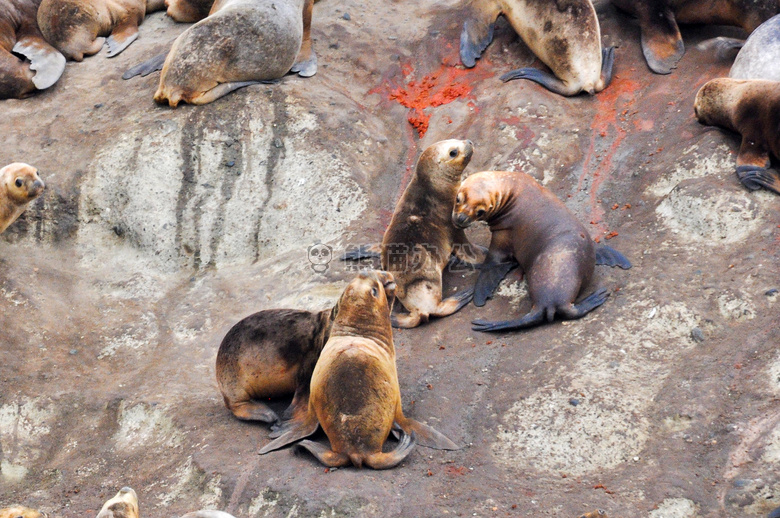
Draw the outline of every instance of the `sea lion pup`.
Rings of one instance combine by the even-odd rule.
[[[551,321],[557,313],[568,319],[580,318],[606,301],[609,292],[602,288],[575,304],[576,299],[589,284],[596,264],[616,266],[626,269],[631,267],[630,262],[621,254],[608,246],[600,245],[596,248],[586,229],[554,194],[524,172],[486,171],[469,176],[460,186],[452,214],[452,222],[460,228],[466,228],[475,221],[487,221],[491,231],[491,241],[488,253],[476,282],[474,302],[478,306],[482,306],[511,268],[518,264],[527,279],[528,289],[533,305],[530,312],[519,319],[500,322],[474,321],[473,329],[480,331],[514,330]]]
[[[260,311],[238,322],[225,336],[218,351],[216,363],[217,380],[226,405],[237,418],[244,420],[257,420],[271,423],[279,421],[277,414],[260,400],[294,394],[292,402],[283,417],[288,419],[308,408],[309,387],[311,376],[320,353],[329,336],[332,324],[340,306],[338,302],[330,309],[317,312],[288,309],[276,309]]]
[[[33,509],[21,506],[8,507],[0,510],[0,518],[48,518],[47,514]]]
[[[83,57],[93,55],[100,51],[105,43],[108,47],[107,57],[115,57],[138,38],[138,27],[142,22],[146,14],[164,8],[164,0],[42,0],[37,15],[38,24],[46,40],[59,50],[69,59],[82,62]]]
[[[283,425],[278,438],[261,449],[259,454],[265,454],[311,435],[321,426],[330,440],[331,450],[313,441],[303,441],[299,445],[308,450],[328,467],[347,466],[350,462],[358,468],[364,464],[375,469],[384,469],[396,466],[411,452],[417,440],[423,445],[440,449],[457,449],[456,445],[431,427],[405,417],[402,411],[390,317],[394,286],[392,273],[372,271],[359,274],[344,291],[328,342],[323,349],[312,376],[308,411]],[[401,435],[397,449],[384,453],[382,447],[393,429],[399,430]]]
[[[0,233],[4,232],[26,209],[28,205],[42,193],[45,187],[44,183],[41,179],[36,168],[24,163],[12,163],[0,169]]]
[[[128,487],[124,487],[112,498],[105,502],[100,512],[98,513],[97,518],[139,518],[140,515],[137,495],[133,489]]]
[[[312,50],[310,30],[313,0],[216,0],[208,17],[189,28],[176,39],[163,64],[159,87],[154,97],[155,101],[175,107],[181,102],[199,105],[206,104],[242,87],[281,78],[290,70],[305,78],[315,74],[317,67],[316,56]],[[122,77],[126,79],[137,74],[147,74],[159,65],[159,57],[131,69]]]
[[[700,123],[707,125],[717,125],[742,134],[742,141],[737,158],[736,173],[741,183],[750,190],[756,190],[763,187],[780,195],[780,176],[776,171],[770,170],[770,153],[780,159],[780,82],[756,79],[750,80],[720,78],[709,81],[701,87],[696,96],[694,107],[695,115]]]
[[[775,15],[779,9],[777,0],[723,0],[716,2],[693,0],[612,0],[613,4],[619,9],[638,18],[641,32],[641,43],[645,59],[650,69],[657,74],[669,74],[683,56],[685,48],[677,23],[693,23],[738,26],[750,33],[766,20]]]
[[[524,68],[511,71],[501,76],[501,80],[505,82],[513,79],[527,79],[538,83],[549,90],[564,96],[572,96],[584,91],[591,94],[601,91],[610,83],[614,61],[614,47],[602,49],[599,22],[591,0],[471,0],[471,13],[464,23],[460,41],[460,56],[464,66],[471,68],[492,40],[496,19],[503,13],[523,41],[538,58],[551,69],[554,75],[535,68]]]
[[[38,27],[36,15],[40,0],[0,0],[0,99],[27,97],[37,90],[43,90],[53,85],[63,73],[65,66],[65,57],[53,47],[46,42]],[[19,55],[24,56],[29,62],[19,59]]]
[[[463,231],[451,225],[450,215],[462,172],[468,164],[473,153],[473,144],[467,140],[444,140],[429,146],[421,155],[417,163],[415,173],[398,202],[390,223],[384,235],[380,253],[370,252],[374,247],[363,247],[344,255],[342,259],[350,260],[381,256],[382,269],[392,273],[397,285],[396,296],[409,313],[393,316],[393,325],[402,328],[412,328],[428,321],[430,316],[443,317],[457,312],[472,299],[473,290],[465,290],[442,301],[442,272],[453,254],[459,260],[469,263],[479,260]]]

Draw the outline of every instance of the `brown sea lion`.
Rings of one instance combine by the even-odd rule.
[[[201,20],[208,16],[215,0],[165,0],[166,14],[177,22],[193,23]]]
[[[275,309],[261,311],[241,320],[225,336],[218,351],[216,363],[217,380],[227,408],[239,419],[272,422],[280,421],[276,413],[260,400],[294,394],[292,402],[283,417],[288,419],[308,408],[309,388],[311,376],[320,353],[329,336],[332,324],[339,307],[338,302],[333,308],[318,312],[288,309]]]
[[[720,126],[741,134],[742,141],[737,158],[736,172],[740,182],[752,191],[763,187],[780,195],[780,175],[770,168],[770,154],[780,159],[780,86],[780,82],[757,79],[747,80],[720,78],[707,82],[697,93],[694,105],[694,113],[701,124]]]
[[[53,85],[63,73],[65,66],[65,57],[53,47],[46,42],[38,27],[36,13],[41,0],[0,0],[0,99],[19,98],[27,97],[36,91],[45,89]],[[23,55],[29,62],[19,59],[18,55]]]
[[[21,506],[8,507],[0,510],[0,518],[48,518],[48,514],[33,509]]]
[[[405,417],[402,411],[390,317],[394,288],[393,277],[390,273],[373,271],[359,274],[344,291],[328,342],[323,349],[312,376],[308,411],[285,424],[279,431],[278,438],[261,449],[259,454],[265,454],[311,435],[321,426],[330,440],[331,449],[312,441],[303,441],[299,445],[308,450],[327,466],[338,467],[350,464],[360,467],[364,464],[375,469],[384,469],[396,466],[410,453],[417,441],[423,445],[440,449],[457,449],[456,445],[431,427]],[[392,429],[400,430],[401,437],[397,449],[386,453],[381,450]]]
[[[133,489],[128,487],[124,487],[112,498],[105,502],[100,512],[98,513],[97,518],[139,518],[140,515],[137,495]]]
[[[443,317],[457,312],[471,300],[474,291],[466,290],[442,301],[442,273],[453,255],[459,260],[470,263],[480,259],[462,230],[452,226],[450,216],[462,173],[473,155],[473,144],[467,140],[444,140],[429,146],[418,159],[414,175],[397,204],[391,221],[384,235],[379,255],[371,252],[371,247],[364,247],[346,254],[341,258],[351,260],[381,255],[382,269],[392,273],[397,284],[396,297],[410,313],[393,316],[393,325],[402,328],[412,328],[428,321],[430,316]]]
[[[311,45],[311,26],[313,0],[217,0],[212,7],[209,16],[190,27],[176,39],[163,64],[159,87],[154,97],[155,101],[175,107],[181,102],[199,105],[211,102],[235,90],[249,85],[279,79],[291,70],[304,78],[316,74],[317,61]],[[157,57],[128,71],[123,77],[127,79],[138,74],[145,75],[159,68],[161,59]]]
[[[690,23],[738,26],[750,33],[766,20],[778,13],[780,6],[777,0],[724,0],[712,1],[690,0],[612,0],[613,4],[619,9],[637,17],[640,25],[643,54],[650,69],[657,74],[669,74],[683,56],[685,49],[677,23]]]
[[[27,164],[21,163],[12,163],[0,169],[0,233],[4,232],[25,210],[29,204],[43,192],[45,186],[38,173],[37,169]]]
[[[464,24],[460,40],[460,54],[462,63],[470,69],[493,39],[494,25],[499,15],[504,14],[523,41],[537,57],[551,69],[554,75],[535,68],[524,68],[511,71],[501,76],[501,80],[505,82],[513,79],[527,79],[538,83],[549,90],[569,97],[584,91],[593,94],[602,90],[610,83],[614,61],[614,47],[602,49],[600,28],[596,12],[590,0],[471,0],[470,13]]]
[[[100,51],[105,43],[108,47],[107,57],[115,57],[138,38],[138,27],[142,22],[146,14],[164,8],[164,0],[42,0],[37,15],[38,24],[47,41],[61,52],[69,59],[80,61],[86,56],[93,55]]]
[[[500,171],[483,171],[470,176],[460,186],[452,214],[452,222],[460,228],[466,228],[475,221],[487,221],[491,231],[491,243],[475,287],[474,304],[481,307],[492,294],[502,279],[514,266],[519,265],[527,279],[528,289],[533,305],[531,311],[519,319],[501,322],[475,321],[472,329],[482,331],[514,330],[551,321],[557,313],[568,319],[580,318],[605,302],[608,296],[606,289],[599,289],[575,305],[575,300],[590,283],[595,263],[630,268],[628,260],[612,248],[602,245],[596,248],[586,229],[554,194],[525,173]]]

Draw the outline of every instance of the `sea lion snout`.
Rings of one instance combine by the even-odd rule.
[[[464,229],[470,226],[472,222],[468,215],[463,213],[459,213],[454,210],[452,214],[452,219],[453,225],[459,228]]]

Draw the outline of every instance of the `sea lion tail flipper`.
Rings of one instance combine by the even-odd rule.
[[[615,46],[611,46],[606,48],[602,49],[602,57],[601,82],[600,88],[602,89],[607,87],[612,80],[615,57]]]
[[[308,414],[300,419],[287,421],[277,428],[278,432],[278,437],[263,447],[258,453],[262,455],[281,448],[315,433],[319,425],[315,415],[312,413],[306,413]]]
[[[105,42],[108,47],[107,57],[111,58],[119,54],[129,46],[134,41],[138,38],[139,33],[137,23],[130,21],[126,21],[116,26]]]
[[[650,8],[640,17],[641,29],[641,44],[646,61],[650,69],[657,74],[669,74],[674,67],[675,69],[685,50],[683,41],[673,13],[667,6],[660,8]]]
[[[499,321],[492,322],[487,320],[479,319],[472,321],[472,330],[484,332],[489,332],[508,331],[520,329],[537,325],[543,323],[545,319],[546,312],[545,308],[532,308],[532,311],[520,318],[515,320]]]
[[[471,68],[475,66],[476,62],[493,39],[495,22],[501,11],[501,9],[497,2],[492,2],[484,1],[477,5],[472,6],[473,11],[470,16],[464,23],[460,38],[460,54],[461,60],[464,66]]]
[[[581,91],[580,88],[573,85],[567,85],[562,81],[553,75],[535,68],[527,67],[528,68],[517,69],[506,73],[499,77],[501,81],[506,82],[516,79],[526,79],[537,83],[549,90],[560,95],[567,96],[575,95]]]
[[[483,264],[476,282],[473,301],[476,306],[481,307],[485,305],[486,301],[492,297],[495,290],[506,275],[514,268],[519,265],[516,261],[508,262],[488,264]]]
[[[169,52],[165,52],[133,67],[129,69],[122,75],[122,79],[127,80],[133,77],[140,75],[144,77],[154,72],[162,69]]]
[[[404,418],[402,423],[396,418],[405,433],[415,435],[418,444],[429,448],[441,450],[459,450],[460,447],[444,435],[428,425],[409,418]]]
[[[351,461],[349,456],[332,450],[315,441],[307,440],[303,440],[295,446],[298,449],[304,449],[308,451],[318,459],[324,465],[332,468],[345,466],[349,465]]]
[[[597,244],[595,252],[596,254],[596,265],[604,265],[612,267],[616,266],[622,269],[629,269],[633,266],[628,259],[623,254],[609,246],[604,244]]]
[[[414,448],[416,443],[416,436],[415,432],[408,434],[402,432],[397,447],[393,450],[389,452],[380,452],[369,455],[364,460],[365,464],[374,469],[388,469],[396,466],[404,460],[411,452]]]
[[[189,102],[195,105],[202,105],[210,103],[236,90],[249,86],[261,83],[261,81],[253,80],[252,81],[230,82],[217,84],[217,86],[207,91],[193,97]]]
[[[741,183],[750,190],[756,190],[764,188],[780,195],[780,175],[770,169],[751,165],[741,165],[736,168],[737,175]]]
[[[374,244],[370,245],[361,245],[356,248],[348,248],[346,252],[339,259],[343,261],[352,260],[357,260],[379,258],[381,257],[380,250],[381,244]]]
[[[696,46],[697,49],[701,51],[706,51],[715,50],[715,56],[720,60],[733,59],[738,51],[745,45],[745,39],[730,38],[721,36],[703,41]]]
[[[15,44],[12,50],[15,53],[23,55],[31,62],[30,69],[37,72],[31,81],[39,91],[54,85],[64,72],[66,60],[64,56],[57,50],[40,37],[31,35],[23,37]]]

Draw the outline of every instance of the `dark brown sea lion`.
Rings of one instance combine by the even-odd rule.
[[[53,47],[46,42],[38,27],[37,18],[37,11],[41,0],[0,0],[0,99],[19,98],[27,97],[36,91],[45,89],[53,85],[63,73],[65,66],[65,57]],[[29,62],[21,59],[16,55],[23,55]]]
[[[470,13],[464,24],[460,41],[460,59],[466,67],[472,67],[492,40],[495,22],[499,15],[504,14],[520,37],[536,56],[552,70],[553,75],[535,68],[525,68],[512,71],[501,76],[502,82],[520,78],[531,80],[558,94],[572,96],[584,91],[592,94],[603,90],[611,81],[614,53],[613,47],[602,50],[600,28],[596,12],[590,0],[471,0]]]
[[[111,499],[106,501],[96,518],[140,518],[138,499],[134,490],[128,487],[124,487]]]
[[[453,224],[464,229],[475,221],[487,221],[492,235],[488,253],[476,283],[474,301],[477,306],[483,305],[509,270],[518,264],[526,277],[530,296],[533,304],[531,311],[519,319],[500,322],[474,321],[473,329],[481,331],[513,330],[552,321],[557,313],[568,319],[580,318],[606,301],[609,292],[602,288],[575,304],[576,299],[589,284],[596,264],[605,264],[627,268],[632,265],[618,252],[602,244],[596,249],[586,229],[554,194],[524,172],[486,171],[469,176],[462,184],[458,192],[452,216]]]
[[[770,154],[780,159],[780,82],[757,79],[747,80],[720,78],[707,82],[697,93],[694,105],[694,113],[701,124],[720,126],[741,134],[742,141],[737,159],[736,171],[739,179],[749,190],[756,190],[763,187],[780,195],[780,175],[770,168]]]
[[[24,163],[12,163],[0,169],[0,233],[4,232],[26,209],[28,205],[42,193],[45,187],[44,183],[41,179],[36,168]]]
[[[48,518],[47,514],[33,509],[21,506],[8,507],[0,510],[0,518]]]
[[[397,285],[396,296],[409,313],[405,315],[394,315],[393,323],[396,327],[411,328],[428,321],[430,316],[443,317],[455,313],[471,300],[473,292],[469,289],[442,300],[442,272],[453,255],[465,262],[473,262],[480,259],[462,230],[452,226],[450,216],[462,173],[473,155],[473,145],[470,141],[444,140],[429,146],[418,159],[414,175],[397,204],[391,221],[384,235],[380,251],[382,269],[392,273]],[[376,256],[368,247],[344,255],[343,259],[357,259]]]
[[[738,26],[750,33],[766,20],[777,14],[780,6],[776,0],[613,0],[613,4],[619,9],[637,17],[640,25],[642,50],[648,65],[653,72],[660,74],[669,74],[683,56],[685,48],[677,23],[690,23]]]
[[[345,290],[340,301],[340,308],[332,327],[330,337],[321,354],[312,377],[308,411],[285,424],[279,431],[278,438],[261,449],[259,453],[264,454],[311,435],[321,426],[330,440],[331,449],[312,441],[303,441],[299,445],[311,452],[324,464],[330,467],[346,466],[351,463],[359,468],[364,464],[375,469],[384,469],[396,466],[410,453],[416,441],[425,446],[442,449],[457,449],[456,445],[431,427],[405,417],[402,410],[390,316],[392,306],[393,276],[387,272],[366,272],[358,275]],[[381,449],[393,428],[400,430],[401,436],[397,449],[384,453]]]

